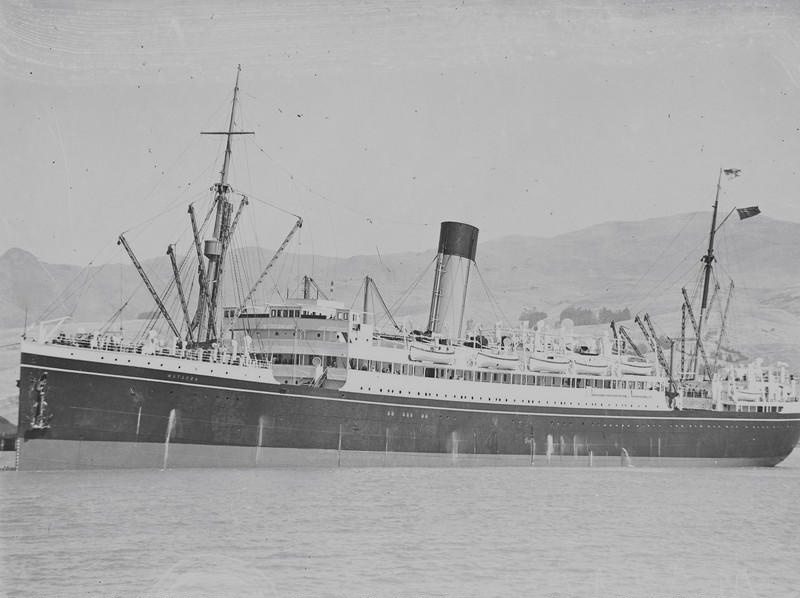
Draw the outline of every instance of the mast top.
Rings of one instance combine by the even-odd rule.
[[[215,185],[218,193],[221,194],[226,192],[230,189],[227,181],[231,152],[231,137],[234,135],[254,135],[253,131],[233,131],[235,116],[235,111],[238,98],[239,86],[239,78],[241,71],[240,63],[237,67],[237,72],[232,103],[228,131],[213,131],[205,132],[201,131],[201,135],[225,135],[227,138],[223,165],[220,174],[220,182]]]
[[[741,170],[733,168],[726,169],[720,168],[719,171],[710,230],[708,248],[706,254],[700,259],[704,264],[704,281],[701,305],[701,315],[707,307],[712,264],[715,259],[714,254],[714,242],[715,234],[718,229],[716,223],[717,221],[719,197],[721,189],[721,177],[724,174],[732,178],[740,176]]]

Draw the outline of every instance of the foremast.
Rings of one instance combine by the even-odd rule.
[[[226,135],[226,147],[219,181],[212,188],[215,193],[214,205],[215,217],[213,237],[204,241],[203,252],[208,261],[204,276],[199,277],[204,289],[202,293],[208,301],[199,300],[195,320],[198,327],[197,341],[202,344],[217,341],[218,333],[216,322],[225,255],[229,239],[232,232],[231,217],[233,206],[228,197],[231,190],[228,180],[230,161],[232,150],[231,142],[234,135],[251,135],[255,132],[234,131],[235,115],[238,97],[241,65],[238,65],[228,129],[223,131],[200,132],[205,135]],[[246,204],[246,199],[241,200]]]

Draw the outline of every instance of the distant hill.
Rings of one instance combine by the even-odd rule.
[[[567,305],[650,311],[659,330],[675,336],[678,332],[682,285],[693,293],[707,237],[710,213],[695,213],[635,222],[609,222],[550,238],[515,236],[478,241],[478,272],[472,275],[466,318],[492,325],[502,319],[515,322],[524,308],[537,308],[555,319]],[[800,259],[800,224],[774,220],[763,215],[743,221],[731,217],[717,236],[719,286],[727,291],[729,274],[736,279],[735,301],[730,317],[731,341],[744,345],[746,354],[768,353],[800,367],[800,336],[797,323],[800,312],[800,280],[795,272]],[[27,309],[29,322],[68,314],[77,322],[103,322],[121,307],[121,298],[138,288],[122,313],[128,319],[154,308],[132,265],[118,264],[88,268],[43,263],[25,250],[11,249],[0,257],[0,327],[21,329]],[[356,296],[365,274],[372,276],[390,307],[403,296],[403,303],[393,308],[396,319],[424,326],[427,316],[437,238],[431,238],[429,248],[417,252],[344,258],[286,254],[263,287],[267,292],[297,295],[300,275],[310,273],[327,293],[333,280],[334,297],[350,305],[361,301]],[[264,264],[273,250],[249,247],[228,259],[225,276],[242,278],[242,264]],[[144,266],[155,283],[173,278],[167,257],[145,261]],[[176,321],[182,320],[175,293],[169,305]],[[230,289],[224,303],[235,305],[238,299]],[[193,265],[186,268],[193,277]]]
[[[16,435],[17,429],[16,424],[9,421],[5,417],[0,416],[0,438]]]

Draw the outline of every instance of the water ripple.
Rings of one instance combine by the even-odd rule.
[[[716,596],[790,595],[798,585],[795,561],[799,549],[794,496],[800,480],[800,456],[794,455],[783,467],[768,470],[494,469],[205,470],[79,472],[44,474],[0,472],[0,582],[9,596],[51,595],[66,596],[481,596],[518,595],[571,597],[608,596]]]

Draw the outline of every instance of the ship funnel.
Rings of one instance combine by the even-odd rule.
[[[456,222],[442,222],[441,224],[435,275],[428,326],[429,331],[453,337],[461,337],[463,319],[470,268],[475,259],[478,234],[478,229],[472,225]]]

